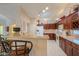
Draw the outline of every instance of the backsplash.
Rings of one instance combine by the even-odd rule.
[[[74,34],[79,35],[79,30],[71,30],[73,31],[72,34]]]
[[[79,35],[79,30],[57,30],[57,34],[61,35],[64,34],[62,35],[67,35],[67,33],[70,35]]]

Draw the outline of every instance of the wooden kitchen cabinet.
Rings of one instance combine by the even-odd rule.
[[[79,21],[74,21],[72,25],[73,27],[73,29],[79,29]]]
[[[56,40],[56,34],[53,34],[50,36],[52,40]]]
[[[56,24],[55,23],[53,24],[46,24],[42,25],[44,26],[44,29],[56,29]]]
[[[73,51],[72,49],[73,53],[73,56],[79,56],[78,49],[73,47]]]
[[[65,53],[69,56],[72,56],[72,49],[71,42],[70,42],[67,40],[61,37],[60,36],[59,42],[60,46]]]
[[[59,45],[62,49],[62,40],[60,36],[59,39]]]
[[[60,18],[61,20],[57,23],[60,24],[58,25],[63,24],[64,27],[62,28],[67,29],[71,29],[72,24],[71,26],[72,23],[71,22],[71,17],[72,19],[71,15],[67,16],[64,16]]]
[[[61,37],[59,37],[59,46],[63,49],[61,50],[65,51],[65,40]]]
[[[56,34],[52,33],[44,33],[44,35],[48,35],[50,40],[56,40]]]
[[[59,25],[62,24],[64,25],[64,29],[79,29],[79,19],[78,12],[74,12],[74,13],[67,15],[69,16],[64,16],[61,18],[59,19],[61,19],[58,23]]]
[[[79,46],[73,43],[72,42],[73,52],[73,56],[79,56]]]
[[[79,45],[75,44],[76,43],[71,42],[68,40],[61,37],[59,37],[59,44],[61,49],[69,56],[79,56]]]
[[[75,12],[74,17],[72,17],[72,29],[79,29],[79,17],[77,12],[76,14]]]
[[[66,47],[65,51],[66,49],[65,53],[69,56],[72,56],[72,46],[71,46],[67,44]]]
[[[71,46],[72,43],[67,40],[66,40],[65,44],[66,42],[65,48],[65,52],[68,56],[72,56],[73,55],[72,48],[72,44]]]
[[[65,17],[64,22],[63,20],[64,29],[72,29],[72,18],[74,13],[71,14]]]

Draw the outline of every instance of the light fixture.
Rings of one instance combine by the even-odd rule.
[[[45,11],[46,10],[41,11],[44,13]]]
[[[48,10],[50,8],[46,7],[45,10]]]

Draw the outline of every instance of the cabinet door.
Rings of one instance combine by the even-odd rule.
[[[50,41],[51,40],[56,40],[56,35],[51,33],[52,34],[49,34]]]
[[[68,56],[72,56],[72,47],[70,45],[66,45],[66,53]]]
[[[62,48],[65,53],[65,39],[63,39],[62,42]]]
[[[79,56],[78,51],[78,49],[73,47],[73,56]]]
[[[44,29],[56,29],[56,24],[44,24],[43,27],[44,25]]]
[[[56,40],[56,34],[52,34],[52,36],[53,40]]]
[[[72,18],[68,17],[63,24],[64,24],[64,29],[72,29],[72,24],[71,19]]]
[[[72,18],[72,25],[73,29],[79,29],[79,25],[78,27],[79,23],[79,20],[78,13],[75,13]]]
[[[63,38],[61,38],[61,47],[64,52],[65,52],[65,39]]]
[[[72,47],[70,43],[70,42],[67,41],[66,44],[65,49],[67,50],[65,51],[68,56],[72,56],[73,52],[72,54]]]
[[[56,40],[56,34],[50,33],[44,33],[44,35],[48,35],[50,40]]]
[[[76,22],[76,20],[72,23],[73,29],[79,29],[79,21],[77,20]]]
[[[73,43],[72,42],[73,50],[73,56],[79,56],[79,52],[77,51],[79,51],[78,46],[79,45],[77,45]]]
[[[63,51],[65,52],[65,39],[60,37],[59,44]]]

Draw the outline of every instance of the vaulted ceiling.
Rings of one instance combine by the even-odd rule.
[[[47,18],[51,19],[52,23],[54,21],[59,17],[63,16],[64,14],[64,12],[65,14],[68,9],[66,8],[69,8],[73,6],[75,4],[70,4],[64,3],[66,4],[58,3],[25,3],[21,4],[23,3],[13,4],[15,3],[11,4],[5,4],[7,3],[3,4],[0,4],[0,14],[5,16],[9,18],[10,19],[15,20],[19,19],[19,15],[18,17],[19,13],[19,11],[18,13],[19,9],[23,8],[23,9],[29,18],[34,19],[38,17],[39,14],[40,16],[40,18]],[[44,13],[42,13],[42,10],[46,9],[44,8],[46,7],[50,8]]]

